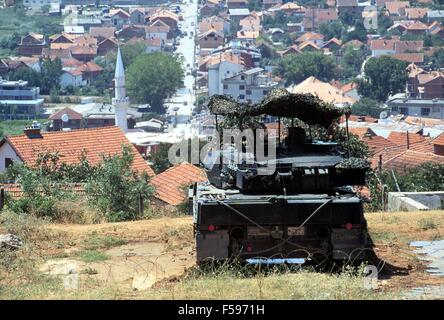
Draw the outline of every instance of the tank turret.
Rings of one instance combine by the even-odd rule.
[[[365,185],[365,173],[369,167],[367,160],[349,157],[348,143],[333,140],[335,123],[347,110],[334,107],[309,94],[292,94],[284,89],[274,90],[260,103],[254,105],[239,103],[226,96],[212,96],[208,103],[209,111],[215,115],[219,136],[213,140],[218,144],[203,162],[209,181],[196,183],[190,190],[190,206],[193,216],[198,263],[215,260],[281,257],[310,259],[314,261],[360,259],[367,246],[367,225],[363,213],[363,202],[352,189],[351,185]],[[223,139],[222,128],[238,129],[239,133],[251,128],[250,135],[243,133],[236,139]],[[278,129],[274,135],[271,131],[261,131],[266,118],[277,119]]]

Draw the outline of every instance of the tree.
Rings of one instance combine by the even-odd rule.
[[[347,31],[346,30],[343,24],[339,21],[333,21],[333,22],[321,24],[319,28],[320,33],[324,35],[325,39],[330,40],[328,39],[334,38],[341,39],[343,34]]]
[[[122,146],[122,155],[102,156],[102,161],[96,168],[96,174],[86,183],[86,192],[90,195],[94,205],[107,215],[108,220],[113,221],[117,221],[128,220],[137,218],[138,212],[138,198],[149,199],[154,192],[154,188],[149,184],[149,177],[145,174],[139,177],[131,168],[134,158],[130,146]]]
[[[125,68],[127,68],[134,62],[137,57],[144,53],[145,53],[145,45],[141,42],[137,42],[135,43],[129,43],[122,46],[121,47],[122,61]],[[117,54],[118,53],[114,50],[113,50],[106,55],[106,59],[105,59],[107,64],[111,64],[113,72],[114,72],[115,65]]]
[[[351,40],[358,40],[365,43],[368,39],[367,38],[367,31],[364,26],[362,21],[360,20],[359,20],[355,22],[353,30],[345,34],[343,41],[347,42]]]
[[[249,0],[248,3],[248,9],[251,11],[261,11],[262,9],[262,2],[259,0]]]
[[[443,68],[444,66],[444,49],[440,48],[437,50],[435,50],[430,58],[430,60],[435,68]]]
[[[42,13],[47,14],[49,13],[51,6],[47,4],[45,6],[44,4],[41,8]]]
[[[16,32],[15,31],[12,35],[4,36],[0,38],[0,48],[10,50],[15,50],[20,42],[20,34],[19,34]]]
[[[366,63],[364,69],[364,78],[357,80],[358,86],[358,93],[364,97],[368,97],[381,102],[385,102],[389,94],[395,94],[404,91],[405,86],[408,76],[406,69],[408,63],[388,56],[384,56],[376,58],[370,58]]]
[[[163,101],[168,97],[175,93],[177,89],[183,85],[183,81],[184,75],[181,63],[177,57],[165,53],[158,52],[149,54],[141,54],[129,67],[127,73],[127,85],[130,97],[136,102],[141,103],[150,103],[153,112],[164,113]]]
[[[287,79],[287,85],[301,82],[312,75],[322,81],[329,81],[336,77],[338,72],[334,59],[317,52],[307,52],[307,53],[287,55],[280,59],[274,72]]]
[[[151,156],[153,164],[152,167],[156,174],[158,174],[164,171],[170,167],[171,167],[171,163],[169,161],[168,156],[168,152],[172,144],[168,143],[160,143],[159,145],[159,149],[154,153]]]
[[[48,94],[52,91],[58,91],[60,87],[59,84],[59,79],[62,74],[62,63],[60,59],[56,58],[52,60],[48,58],[48,59],[43,60],[41,67],[41,90],[43,94]]]
[[[339,14],[339,20],[343,23],[350,26],[354,25],[356,21],[362,19],[360,15],[355,14],[351,11],[341,11]]]
[[[343,55],[342,61],[341,63],[345,78],[350,78],[359,74],[361,70],[362,64],[364,62],[366,55],[363,49],[357,49],[351,46],[347,46]]]
[[[22,81],[27,81],[30,86],[36,87],[40,87],[41,85],[41,77],[40,73],[31,68],[27,67],[21,67],[10,74],[9,79],[13,81],[24,80]]]
[[[265,15],[263,19],[263,27],[267,29],[271,28],[275,28],[279,27],[283,28],[289,20],[288,18],[283,11],[278,11],[276,12],[275,12],[274,16],[269,15]]]
[[[382,35],[386,34],[389,27],[390,28],[393,24],[393,22],[387,15],[386,16],[382,10],[379,12],[378,13],[378,18],[377,23],[378,21],[378,33]]]
[[[352,105],[352,114],[360,116],[370,116],[375,118],[379,118],[380,112],[384,110],[379,102],[369,98],[362,98],[362,99],[356,102]]]

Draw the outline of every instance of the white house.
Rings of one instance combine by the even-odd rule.
[[[239,73],[222,81],[223,87],[223,94],[230,95],[235,99],[241,102],[257,103],[263,99],[263,97],[269,93],[269,91],[280,86],[280,83],[274,80],[270,73],[261,68],[257,67]]]
[[[158,38],[163,40],[166,41],[168,37],[168,32],[170,31],[170,27],[168,25],[164,24],[163,25],[159,23],[160,24],[151,25],[146,27],[145,29],[146,35],[146,39]]]
[[[130,23],[133,24],[145,24],[145,12],[144,8],[133,8],[135,9],[130,9]]]
[[[223,94],[223,86],[222,81],[227,78],[229,78],[239,73],[244,69],[244,65],[243,60],[240,55],[238,55],[231,53],[224,53],[212,56],[208,64],[208,92],[210,96],[216,94]]]
[[[74,69],[75,70],[63,70],[63,72],[61,76],[60,77],[59,83],[62,88],[66,88],[68,86],[78,87],[86,84],[86,81],[84,81],[82,76],[82,72]]]
[[[112,26],[113,26],[118,30],[122,29],[123,26],[129,24],[130,20],[130,14],[125,11],[121,9],[112,9],[114,10],[110,10],[110,15]]]
[[[145,52],[147,53],[151,53],[155,52],[163,50],[162,49],[165,41],[159,38],[149,38],[144,41],[146,47],[145,48]]]
[[[22,162],[20,158],[16,152],[11,146],[9,143],[5,143],[5,140],[1,140],[3,141],[0,141],[0,172],[4,172],[8,167],[14,163],[20,163]]]
[[[28,8],[40,8],[44,6],[50,6],[53,4],[59,4],[60,6],[60,0],[23,0],[23,5]]]
[[[395,45],[398,40],[377,39],[371,41],[371,45],[372,57],[378,57],[384,55],[390,55],[395,54]]]

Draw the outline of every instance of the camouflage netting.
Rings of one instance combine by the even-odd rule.
[[[267,115],[291,118],[296,118],[310,125],[319,125],[328,129],[332,122],[349,110],[336,108],[333,104],[327,103],[312,94],[294,94],[289,92],[285,89],[274,89],[259,103],[254,105],[237,102],[231,98],[221,95],[215,95],[211,97],[208,103],[208,107],[211,113],[225,116],[238,118],[242,123],[242,119],[251,116]]]
[[[234,117],[241,118],[248,114],[253,110],[253,106],[244,103],[240,103],[234,100],[232,97],[223,95],[212,95],[208,101],[207,106],[211,113],[217,115],[221,115],[229,117]]]
[[[356,158],[352,157],[350,158],[344,159],[339,163],[336,166],[337,169],[367,169],[371,166],[368,160],[360,158]]]

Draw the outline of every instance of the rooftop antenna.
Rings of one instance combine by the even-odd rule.
[[[64,127],[64,125],[63,124],[68,122],[69,120],[69,115],[66,113],[65,113],[61,116],[62,124],[62,131]]]

